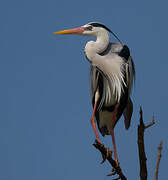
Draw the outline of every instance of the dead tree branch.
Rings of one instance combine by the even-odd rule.
[[[145,151],[144,138],[144,131],[155,124],[154,117],[153,115],[152,120],[152,122],[151,122],[147,125],[144,124],[143,117],[143,112],[141,106],[139,111],[140,115],[140,122],[138,126],[138,148],[139,154],[140,172],[140,179],[143,180],[147,180],[147,177],[148,175],[146,162],[147,160]],[[106,159],[109,162],[112,168],[112,173],[109,175],[116,175],[117,173],[118,177],[114,180],[122,179],[120,180],[127,180],[126,176],[123,174],[122,169],[121,169],[119,164],[117,164],[115,160],[112,157],[112,151],[107,148],[102,144],[97,141],[94,141],[96,142],[92,145],[101,152],[103,159],[103,163]],[[158,148],[158,155],[156,167],[155,172],[155,180],[158,180],[158,173],[161,156],[162,146],[162,142],[160,142],[160,144]]]
[[[112,167],[113,171],[114,172],[110,175],[113,175],[118,174],[119,176],[119,177],[115,179],[127,180],[127,179],[124,174],[123,174],[121,169],[119,165],[117,165],[115,160],[112,159],[112,153],[108,153],[108,154],[107,156],[107,151],[109,151],[109,149],[104,147],[104,145],[99,143],[98,141],[94,141],[96,142],[92,145],[101,152],[102,156],[106,157],[106,158]]]
[[[154,117],[153,115],[152,118],[152,122],[150,122],[147,126],[146,124],[145,129],[149,128],[150,127],[155,124]]]
[[[161,141],[158,147],[158,151],[157,162],[155,172],[155,180],[158,180],[158,176],[159,168],[160,161],[162,154],[161,155],[162,147],[163,142]]]
[[[144,134],[145,130],[155,124],[154,119],[154,115],[152,118],[152,122],[145,126],[144,122],[143,121],[143,114],[141,106],[140,108],[140,124],[138,126],[138,148],[139,154],[140,170],[140,176],[141,180],[147,180],[147,173],[148,175],[147,171],[146,160],[147,160],[145,152],[144,139]]]

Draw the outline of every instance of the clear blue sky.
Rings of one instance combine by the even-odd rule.
[[[149,180],[153,180],[157,153],[157,147],[161,139],[164,147],[159,172],[160,179],[166,179],[168,162],[167,158],[168,140],[167,102],[168,98],[167,69],[168,63],[167,54],[168,30],[167,19],[168,15],[167,10],[168,4],[167,0],[143,0],[139,1],[131,0],[106,1],[90,0],[81,1],[73,0],[69,1],[45,0],[3,0],[0,4],[0,75],[0,180],[38,180],[97,179],[112,179],[105,176],[111,171],[107,163],[100,165],[101,158],[99,153],[91,146],[95,138],[90,123],[90,118],[92,109],[89,91],[89,63],[85,59],[83,50],[86,42],[91,38],[74,36],[53,36],[51,32],[85,24],[91,21],[98,21],[106,25],[116,33],[122,41],[130,47],[136,67],[136,84],[132,94],[134,105],[134,112],[131,127],[127,132],[124,128],[123,119],[120,120],[115,129],[118,153],[121,166],[129,180],[138,179],[139,171],[137,144],[137,127],[139,115],[139,106],[142,105],[144,110],[144,118],[146,123],[150,122],[154,113],[156,124],[145,132],[145,141],[149,174]],[[111,138],[107,136],[102,139],[105,144],[112,148]],[[112,36],[111,41],[115,40]]]

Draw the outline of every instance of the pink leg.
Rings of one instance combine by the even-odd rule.
[[[116,146],[114,134],[114,130],[111,131],[113,145],[114,153],[114,155],[116,163],[118,163],[118,159],[117,155]]]
[[[114,134],[114,130],[113,125],[115,124],[117,113],[117,108],[115,108],[112,119],[112,122],[110,127],[110,131],[112,138],[113,147],[115,160],[118,165],[118,159],[117,155],[116,146]]]
[[[96,139],[101,145],[100,137],[99,139],[98,133],[96,127],[95,118],[95,114],[97,105],[97,101],[94,106],[94,107],[91,119],[91,124],[93,128],[96,138]]]

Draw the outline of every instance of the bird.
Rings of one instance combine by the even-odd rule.
[[[90,41],[86,43],[84,50],[86,58],[90,63],[90,80],[91,98],[92,102],[93,110],[91,118],[91,122],[97,142],[101,144],[101,142],[96,126],[97,121],[97,126],[102,136],[108,135],[112,135],[112,140],[115,162],[119,164],[116,147],[114,132],[114,128],[122,114],[124,117],[125,130],[130,127],[131,119],[133,111],[133,104],[131,98],[131,92],[133,83],[135,79],[135,68],[133,60],[128,46],[122,43],[116,34],[103,24],[98,22],[91,22],[82,26],[75,28],[54,32],[55,35],[64,34],[70,34],[96,37],[95,41]],[[110,42],[110,33],[116,38],[117,42]]]

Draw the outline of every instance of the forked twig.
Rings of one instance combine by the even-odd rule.
[[[146,160],[147,160],[145,152],[144,139],[144,134],[145,130],[155,124],[154,117],[153,115],[152,120],[152,122],[145,126],[144,122],[143,121],[143,112],[141,106],[140,108],[140,124],[138,126],[138,148],[139,154],[140,170],[140,176],[141,180],[147,180],[147,173],[148,175],[147,171]]]
[[[152,117],[152,122],[150,122],[147,126],[146,124],[145,129],[149,128],[150,127],[155,124],[154,118],[154,114]]]
[[[146,127],[143,121],[143,112],[141,106],[139,111],[140,115],[140,122],[138,126],[138,148],[139,154],[140,172],[140,179],[143,180],[147,180],[147,175],[148,175],[146,163],[147,158],[146,157],[144,142],[144,134],[145,130],[154,125],[155,124],[154,117],[153,115],[152,119],[152,123],[151,121]],[[98,141],[94,141],[96,142],[93,144],[95,148],[99,150],[101,152],[102,156],[106,157],[106,158],[112,167],[113,171],[114,172],[110,175],[115,175],[116,173],[119,177],[118,176],[115,180],[119,179],[123,180],[127,180],[126,176],[123,173],[120,167],[112,157],[112,153],[108,153],[108,155],[107,156],[107,151],[109,151],[109,149],[104,147],[104,145],[99,143]],[[162,142],[161,142],[158,148],[158,156],[156,168],[155,175],[155,180],[158,180],[158,172],[161,155],[162,146]]]

